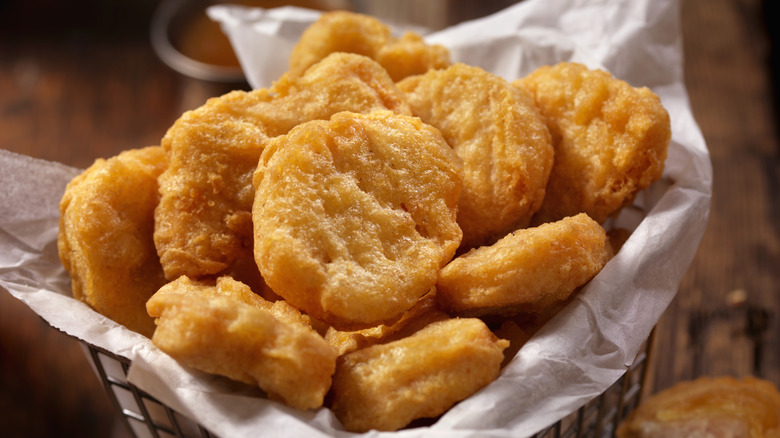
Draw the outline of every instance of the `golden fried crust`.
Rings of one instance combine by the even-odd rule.
[[[589,69],[577,63],[561,63],[554,66],[541,67],[526,77],[514,82],[516,86],[529,91],[546,119],[555,146],[555,161],[547,188],[547,194],[534,223],[542,223],[585,212],[601,224],[623,206],[631,203],[636,194],[661,177],[671,136],[670,119],[659,98],[647,88],[635,88],[603,71]]]
[[[340,52],[353,53],[373,58],[376,52],[392,38],[390,28],[373,17],[344,11],[335,11],[322,14],[320,18],[304,31],[292,51],[289,58],[289,73],[297,75],[301,75],[311,66],[332,53]]]
[[[304,31],[290,55],[289,62],[289,73],[295,76],[300,76],[311,66],[330,54],[340,52],[359,54],[374,59],[386,69],[395,82],[411,75],[421,74],[431,69],[445,68],[450,65],[449,51],[442,45],[427,45],[418,34],[407,32],[398,39],[393,36],[389,27],[373,17],[345,11],[335,11],[324,14]]]
[[[415,305],[396,320],[367,328],[354,330],[340,330],[333,327],[328,328],[324,336],[326,340],[340,355],[390,340],[407,336],[432,322],[449,318],[448,314],[436,309],[435,288],[419,300]]]
[[[463,192],[459,203],[458,222],[463,231],[463,249],[491,243],[515,229],[526,227],[542,202],[553,161],[553,150],[548,130],[531,97],[502,79],[479,68],[456,63],[450,68],[406,79],[398,83],[399,89],[404,92],[413,112],[425,122],[437,127],[464,163],[463,178]]]
[[[316,121],[299,125],[288,134],[270,140],[260,160],[254,180],[257,191],[253,210],[256,263],[271,288],[291,303],[316,318],[331,324],[358,323],[371,325],[394,318],[413,306],[435,283],[437,270],[451,258],[460,241],[461,233],[455,219],[460,188],[459,161],[437,130],[412,117],[397,115],[388,111],[378,111],[367,115],[344,112],[333,116],[330,121]]]
[[[376,53],[375,58],[387,71],[391,78],[396,82],[410,76],[423,74],[431,70],[444,69],[451,65],[449,52],[444,46],[426,44],[421,36],[412,32],[406,32],[400,38],[391,40]]]
[[[150,337],[154,329],[153,321],[145,312],[145,302],[165,281],[152,238],[154,224],[153,212],[158,200],[157,178],[167,164],[162,148],[155,146],[127,151],[107,160],[100,159],[69,183],[59,206],[61,214],[58,233],[58,250],[60,259],[71,277],[74,297],[87,303],[98,312],[131,329]]]
[[[155,213],[155,225],[154,240],[167,278],[172,280],[184,274],[196,278],[224,270],[244,253],[251,252],[251,206],[253,198],[251,187],[251,176],[267,136],[265,128],[253,115],[250,109],[261,106],[268,107],[271,97],[265,89],[255,92],[234,91],[218,98],[213,98],[200,108],[184,113],[167,132],[162,142],[170,161],[170,167],[159,178],[161,199]]]
[[[226,272],[233,263],[242,258],[252,259],[252,237],[251,208],[254,197],[251,179],[263,147],[268,138],[284,134],[298,124],[310,120],[325,119],[340,111],[368,112],[377,109],[387,109],[410,115],[410,110],[386,72],[375,62],[363,56],[337,53],[314,66],[302,77],[285,76],[269,90],[235,91],[209,101],[198,109],[185,113],[168,131],[162,143],[170,159],[170,167],[160,178],[161,202],[155,213],[155,243],[167,278],[172,280],[183,274],[195,278]]]
[[[558,221],[517,231],[503,238],[494,244],[473,250],[453,260],[440,271],[437,286],[437,295],[440,306],[447,311],[471,316],[492,313],[508,314],[514,312],[520,306],[542,312],[544,308],[569,297],[574,290],[588,281],[599,272],[613,254],[604,229],[584,213]]]
[[[443,413],[457,402],[466,398],[495,379],[498,375],[503,353],[509,342],[496,338],[483,322],[477,319],[451,319],[433,323],[409,337],[385,344],[375,345],[340,357],[333,381],[332,396],[332,410],[348,431],[362,432],[373,429],[390,431],[400,429],[415,419],[435,417]]]
[[[151,340],[156,346],[184,365],[206,372],[225,376],[234,380],[256,385],[268,393],[269,397],[300,409],[313,409],[321,406],[331,384],[331,379],[335,368],[336,354],[322,337],[302,321],[300,313],[285,303],[269,303],[251,292],[248,287],[227,277],[221,277],[215,286],[191,281],[185,275],[161,288],[146,304],[150,315],[156,317],[157,327]]]
[[[412,115],[411,110],[395,84],[380,65],[367,57],[348,53],[333,53],[307,70],[302,78],[288,72],[274,83],[270,90],[274,95],[274,104],[273,111],[262,112],[262,116],[266,118],[264,124],[271,129],[272,136],[284,135],[295,126],[303,122],[313,120],[326,120],[337,112],[346,111],[365,113],[375,110],[389,110],[399,114]]]
[[[619,428],[617,434],[619,438],[681,438],[695,436],[726,436],[758,438],[780,437],[780,392],[771,382],[751,377],[746,377],[740,380],[730,377],[703,377],[694,381],[682,382],[653,396],[639,406]]]

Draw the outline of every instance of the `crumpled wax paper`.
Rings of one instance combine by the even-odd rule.
[[[612,385],[626,371],[674,295],[696,251],[706,225],[712,189],[712,170],[706,145],[691,112],[684,81],[678,0],[528,0],[491,16],[464,23],[425,36],[427,41],[448,46],[454,61],[478,66],[512,81],[542,65],[574,60],[595,68],[603,68],[635,86],[648,86],[659,95],[671,118],[673,134],[663,178],[639,195],[633,208],[627,208],[613,223],[634,231],[621,250],[571,302],[526,343],[496,381],[450,410],[432,425],[390,433],[370,432],[366,436],[447,437],[481,436],[513,437],[530,435],[568,415]],[[224,379],[184,368],[154,347],[149,340],[118,325],[71,298],[69,280],[56,254],[57,204],[67,182],[81,170],[0,150],[0,206],[0,286],[21,300],[57,329],[132,360],[129,380],[164,403],[224,438],[263,435],[307,436],[349,436],[328,409],[302,412],[258,396],[257,391]],[[318,17],[317,12],[291,8],[268,10],[219,5],[209,10],[231,39],[252,87],[266,87],[286,69],[287,55],[304,28]]]

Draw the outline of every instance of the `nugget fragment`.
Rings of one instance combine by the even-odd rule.
[[[604,229],[584,213],[558,221],[517,231],[503,238],[494,244],[475,249],[454,259],[440,271],[437,286],[437,299],[444,310],[462,315],[511,314],[524,309],[541,313],[547,308],[566,299],[579,287],[586,283],[599,272],[613,254]]]
[[[452,257],[461,239],[461,232],[456,222],[457,203],[460,192],[459,161],[437,130],[412,117],[398,115],[388,111],[378,111],[367,115],[345,112],[333,116],[330,121],[314,121],[299,125],[288,134],[269,141],[261,157],[254,180],[256,196],[253,208],[255,259],[267,282],[274,291],[300,309],[331,325],[355,323],[371,325],[395,318],[413,306],[435,284],[437,271]]]
[[[681,382],[670,388],[652,396],[638,407],[618,429],[617,434],[618,438],[656,438],[717,437],[742,437],[759,438],[780,437],[780,392],[771,382],[753,377],[738,379],[731,377],[702,377],[693,381]]]
[[[162,287],[146,304],[150,315],[156,317],[157,327],[151,340],[156,346],[184,365],[206,372],[216,374],[257,386],[267,392],[270,398],[300,409],[312,409],[321,406],[330,385],[335,366],[336,354],[320,335],[305,323],[305,318],[295,309],[283,302],[271,304],[253,293],[248,287],[228,277],[220,277],[215,285],[192,281],[186,275]]]
[[[406,32],[399,38],[393,38],[386,44],[378,50],[374,57],[377,62],[385,68],[392,79],[397,82],[407,77],[422,74],[432,70],[443,69],[451,65],[449,52],[444,46],[427,44],[419,34],[412,32]]]
[[[530,92],[545,118],[552,136],[555,149],[555,162],[550,176],[545,199],[533,223],[543,223],[584,212],[600,223],[633,201],[637,193],[661,177],[671,136],[669,116],[657,95],[647,88],[636,88],[604,71],[590,69],[578,63],[561,63],[554,66],[543,66],[513,84]]]
[[[71,276],[74,297],[85,302],[98,312],[131,329],[150,337],[154,329],[154,323],[145,310],[146,301],[165,281],[153,242],[154,217],[153,212],[159,200],[157,178],[167,165],[165,155],[159,146],[129,150],[106,160],[100,159],[69,183],[59,205],[61,215],[58,233],[58,252],[62,263]]]
[[[333,383],[331,408],[347,430],[361,432],[373,429],[390,431],[400,429],[416,419],[435,417],[443,413],[457,402],[463,400],[497,378],[503,357],[502,351],[508,346],[508,342],[497,338],[481,320],[468,318],[434,322],[411,336],[385,344],[375,345],[340,357]]]
[[[545,195],[545,189],[553,162],[553,149],[549,132],[542,117],[530,96],[501,78],[476,67],[456,64],[444,70],[430,71],[424,75],[408,78],[398,83],[398,87],[405,95],[414,113],[424,121],[438,128],[463,162],[463,190],[459,204],[458,222],[463,231],[462,247],[466,249],[491,243],[516,229],[528,226],[534,213],[538,210]]]
[[[239,259],[252,259],[252,237],[251,208],[254,196],[251,178],[265,143],[269,138],[287,133],[293,127],[305,121],[327,118],[340,111],[366,112],[377,109],[387,109],[405,114],[411,113],[400,93],[382,67],[366,57],[348,54],[333,54],[314,66],[302,77],[283,76],[272,88],[248,92],[236,91],[211,99],[201,107],[183,114],[167,132],[162,142],[170,161],[170,166],[160,177],[161,201],[155,213],[155,242],[167,279],[172,280],[181,275],[197,278],[226,272]]]
[[[374,59],[387,70],[393,80],[398,81],[408,76],[425,73],[427,70],[444,68],[450,65],[449,51],[443,46],[426,44],[421,36],[413,32],[407,32],[399,38],[393,36],[389,27],[375,18],[366,15],[344,11],[333,11],[322,15],[319,19],[304,31],[290,55],[290,74],[301,75],[311,66],[332,53],[342,52],[359,54]]]
[[[346,329],[340,330],[333,327],[328,328],[324,336],[326,340],[340,355],[370,346],[407,336],[432,322],[450,318],[447,314],[436,307],[435,288],[419,300],[412,308],[405,312],[396,320],[366,328],[352,330]]]

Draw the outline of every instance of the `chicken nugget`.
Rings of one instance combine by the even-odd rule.
[[[497,337],[477,318],[456,319],[432,323],[411,336],[385,344],[376,345],[339,357],[333,381],[331,409],[347,430],[361,432],[373,429],[389,431],[400,429],[416,419],[437,417],[457,402],[465,399],[497,378],[503,358],[502,352],[510,343]]]
[[[728,437],[775,438],[780,437],[780,392],[771,382],[749,376],[741,379],[725,377],[702,377],[693,381],[680,382],[672,387],[652,396],[640,405],[617,430],[617,437],[622,438],[651,438]]]
[[[155,243],[167,278],[171,280],[183,275],[197,278],[226,272],[240,258],[252,260],[252,237],[251,208],[254,196],[251,179],[264,145],[269,138],[284,134],[299,123],[316,119],[325,119],[340,111],[366,112],[377,109],[387,109],[410,115],[410,110],[386,72],[375,62],[363,56],[347,54],[333,54],[314,66],[302,77],[283,76],[272,88],[248,92],[235,91],[209,101],[201,107],[183,114],[167,132],[162,142],[170,161],[170,166],[160,177],[161,201],[155,213]]]
[[[209,373],[225,376],[231,379],[260,387],[273,399],[299,409],[312,409],[320,407],[329,388],[335,368],[336,354],[322,337],[306,324],[297,310],[283,302],[269,303],[251,291],[247,286],[228,277],[220,277],[215,285],[193,281],[183,276],[164,286],[148,300],[147,307],[149,315],[156,317],[157,327],[151,340],[156,346],[184,365]]]
[[[545,199],[534,221],[535,225],[584,212],[600,223],[633,201],[637,193],[661,177],[671,136],[670,119],[658,96],[646,87],[636,88],[604,71],[590,69],[578,63],[561,63],[554,66],[544,66],[512,84],[530,92],[545,118],[552,137],[555,150],[555,161],[547,187]]]
[[[520,309],[541,312],[546,308],[566,299],[578,288],[595,276],[612,256],[612,251],[604,229],[584,213],[558,221],[517,231],[503,238],[494,244],[475,249],[454,259],[440,271],[437,286],[437,299],[443,309],[456,314],[473,316],[493,313],[512,314]]]
[[[413,32],[406,32],[399,39],[393,36],[389,27],[373,17],[357,13],[342,11],[332,11],[324,14],[304,31],[289,57],[289,73],[300,76],[311,66],[332,53],[341,52],[360,54],[378,61],[388,72],[394,81],[398,81],[408,76],[424,73],[432,69],[445,68],[450,65],[449,51],[443,46],[426,44],[421,36]]]
[[[414,113],[424,121],[438,128],[463,162],[463,190],[459,204],[458,222],[463,231],[462,248],[466,249],[491,243],[516,229],[528,226],[533,215],[542,204],[548,179],[553,163],[553,150],[549,132],[531,97],[501,78],[476,67],[456,64],[445,70],[433,71],[401,81],[397,85],[405,95]]]
[[[98,312],[138,333],[151,337],[154,327],[153,319],[146,314],[145,303],[165,281],[153,240],[154,219],[153,212],[159,200],[157,178],[167,165],[165,155],[159,146],[129,150],[109,159],[100,159],[69,183],[59,205],[60,217],[57,242],[59,258],[71,277],[74,297],[85,302]]]
[[[251,176],[267,135],[265,127],[257,120],[252,118],[251,108],[270,107],[271,95],[266,89],[252,92],[235,91],[217,98],[213,98],[200,108],[184,113],[167,132],[162,142],[170,161],[170,166],[159,178],[161,200],[155,212],[154,241],[167,278],[171,280],[183,275],[195,278],[218,273],[226,269],[251,248],[251,205],[254,194],[251,185]]]
[[[437,130],[415,118],[386,111],[377,111],[367,115],[345,112],[334,115],[329,121],[313,121],[299,125],[288,134],[269,141],[261,157],[254,179],[256,194],[253,210],[255,259],[269,286],[292,304],[316,318],[333,325],[354,323],[371,325],[393,319],[412,307],[435,284],[437,271],[452,257],[461,239],[461,232],[456,222],[457,203],[460,192],[459,167],[461,163]]]
[[[392,39],[378,50],[374,57],[380,65],[385,68],[392,79],[397,82],[407,77],[426,73],[431,70],[445,69],[451,65],[449,52],[444,46],[427,44],[419,34],[412,32],[405,32],[400,38]]]

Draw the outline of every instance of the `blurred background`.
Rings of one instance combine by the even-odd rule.
[[[755,375],[780,385],[780,165],[777,132],[777,21],[768,21],[776,8],[771,0],[681,0],[681,18],[684,41],[686,84],[695,116],[708,143],[714,170],[714,191],[708,227],[697,254],[677,296],[658,324],[646,392],[654,393],[677,382],[705,375]],[[199,60],[225,67],[200,78],[183,75],[161,60],[151,43],[150,28],[159,0],[109,1],[0,0],[0,148],[84,169],[98,157],[110,157],[123,150],[158,143],[168,127],[184,111],[201,105],[207,98],[249,86],[229,72],[236,64],[215,26],[204,20],[184,27],[179,48]],[[7,437],[127,437],[79,343],[53,329],[21,303],[5,292],[0,293],[0,435]],[[436,28],[500,9],[511,1],[408,2],[420,24]],[[396,20],[400,3],[365,0],[323,1],[298,1],[297,5],[326,8],[348,7]],[[288,2],[254,1],[242,2],[274,7]]]

